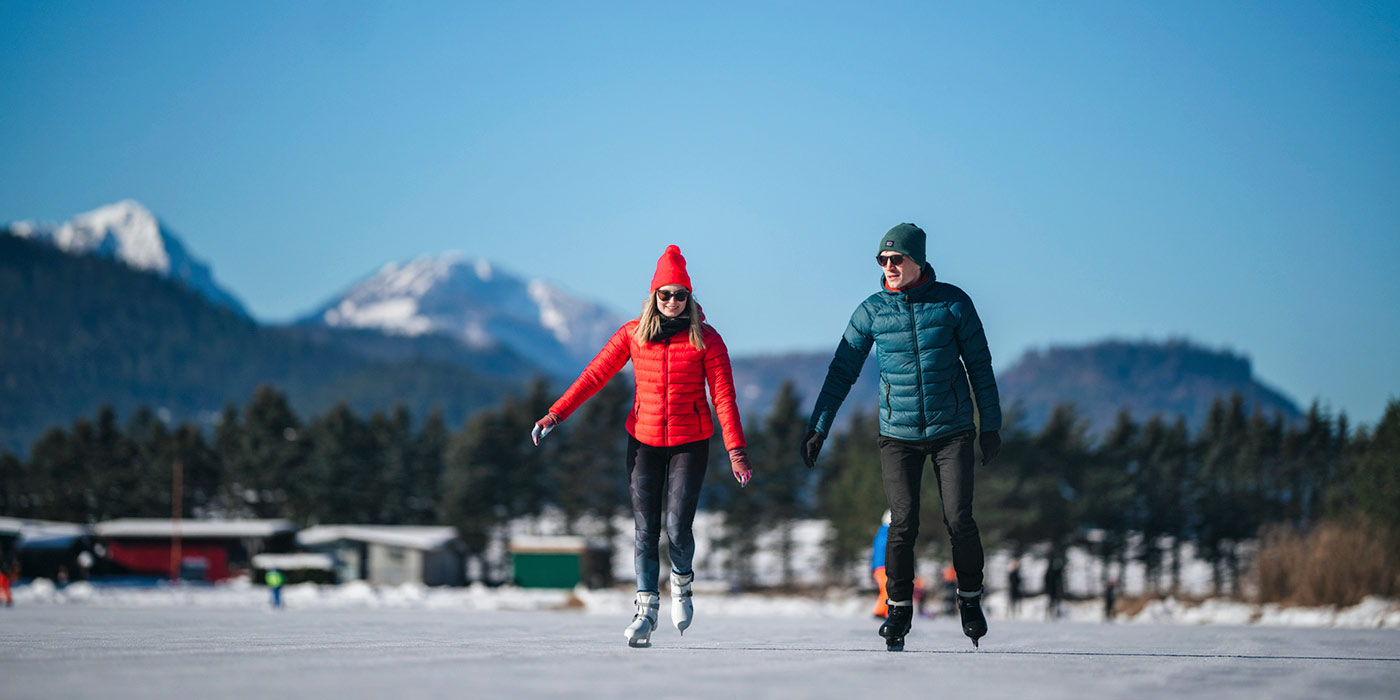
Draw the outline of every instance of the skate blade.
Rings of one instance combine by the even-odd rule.
[[[650,640],[652,630],[646,630],[644,634],[640,629],[638,633],[634,635],[624,632],[624,636],[627,640],[628,646],[634,648],[648,648],[652,646]]]
[[[905,646],[902,641],[897,643],[887,643],[887,651],[894,652],[900,652],[904,651]]]

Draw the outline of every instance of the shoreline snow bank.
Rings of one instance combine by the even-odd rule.
[[[508,586],[493,588],[478,584],[461,588],[433,588],[412,584],[376,588],[361,581],[338,585],[297,584],[284,587],[283,598],[288,609],[419,609],[479,611],[561,610],[593,615],[624,615],[632,611],[632,593],[623,589],[524,589]],[[1371,596],[1352,607],[1338,609],[1287,607],[1213,599],[1193,604],[1171,598],[1150,602],[1136,616],[1119,615],[1118,622],[1131,624],[1242,625],[1327,628],[1400,629],[1400,601]],[[270,602],[267,589],[242,579],[214,585],[156,586],[147,588],[111,587],[78,581],[60,589],[44,578],[13,588],[15,605],[64,605],[143,608],[157,607],[266,608]],[[847,589],[834,589],[818,596],[710,593],[696,596],[706,613],[718,616],[793,617],[872,617],[874,595]],[[1008,599],[1003,591],[988,594],[985,607],[992,620],[1046,620],[1046,600],[1042,595],[1024,599],[1015,614],[1008,614]],[[1063,602],[1059,622],[1098,623],[1103,615],[1101,600]],[[940,601],[930,600],[927,609],[937,609]]]

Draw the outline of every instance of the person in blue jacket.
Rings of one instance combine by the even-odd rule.
[[[874,611],[874,615],[879,618],[885,618],[888,612],[887,597],[888,599],[887,586],[886,559],[887,537],[891,516],[890,510],[886,510],[882,517],[882,521],[872,544],[871,564],[872,576],[878,586],[878,594]]]
[[[958,287],[940,281],[926,259],[926,233],[917,226],[906,222],[889,230],[881,240],[875,257],[882,270],[881,288],[856,308],[838,345],[800,448],[806,466],[813,467],[837,412],[857,378],[869,351],[875,347],[879,372],[879,413],[882,478],[892,516],[887,539],[888,615],[880,630],[890,650],[901,650],[912,620],[915,542],[919,531],[920,486],[925,462],[931,457],[950,539],[964,633],[976,643],[988,630],[982,608],[984,555],[973,511],[974,440],[980,441],[984,465],[994,459],[1000,447],[1001,412],[991,358],[982,324],[970,297]]]

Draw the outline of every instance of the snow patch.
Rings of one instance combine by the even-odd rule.
[[[528,285],[528,293],[539,309],[539,323],[548,330],[562,343],[568,343],[574,338],[569,326],[568,317],[558,303],[558,299],[561,295],[558,291],[539,280],[532,280]]]
[[[399,297],[384,299],[361,306],[349,299],[343,300],[337,308],[328,310],[324,317],[329,325],[363,328],[377,328],[404,335],[415,336],[431,332],[434,328],[431,320],[419,315],[417,299],[408,297]]]
[[[288,609],[368,609],[385,608],[484,611],[527,611],[572,610],[590,615],[623,616],[632,610],[634,593],[627,587],[591,590],[581,586],[573,589],[525,589],[509,586],[426,587],[415,583],[379,587],[357,581],[339,585],[294,584],[283,587],[283,599]],[[1150,604],[1138,616],[1118,618],[1131,624],[1245,625],[1371,629],[1400,629],[1400,601],[1372,597],[1355,606],[1338,610],[1251,605],[1214,599],[1190,607],[1170,598]],[[108,608],[187,607],[224,608],[266,608],[269,604],[269,589],[240,579],[213,585],[201,584],[170,585],[166,582],[146,588],[108,586],[79,582],[60,588],[45,578],[14,587],[15,605],[79,605]],[[833,589],[814,595],[743,593],[726,593],[712,581],[697,580],[697,598],[703,600],[706,615],[724,617],[863,618],[871,616],[875,595],[852,589]],[[1005,592],[989,593],[984,606],[992,620],[1045,620],[1045,596],[1024,599],[1017,614],[1009,616]],[[1061,623],[1099,623],[1102,619],[1102,602],[1091,600],[1064,603]],[[940,601],[930,599],[927,610],[937,610]],[[669,606],[669,596],[663,595],[662,608]]]

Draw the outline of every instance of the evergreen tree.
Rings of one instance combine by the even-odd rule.
[[[1389,403],[1364,452],[1358,457],[1350,488],[1343,490],[1350,495],[1346,500],[1347,509],[1359,514],[1384,531],[1393,543],[1400,544],[1400,400],[1393,399]]]
[[[444,459],[450,437],[441,410],[432,410],[415,439],[407,499],[406,524],[426,525],[438,522],[440,518],[439,508],[440,504],[439,490],[444,470]]]
[[[369,433],[369,451],[375,458],[370,466],[374,474],[367,478],[376,483],[374,502],[367,507],[374,514],[370,522],[385,524],[404,524],[412,521],[412,503],[415,496],[416,461],[419,457],[410,414],[406,407],[401,404],[395,406],[390,415],[375,411],[365,427]]]
[[[860,412],[852,417],[847,430],[835,436],[818,465],[820,480],[820,514],[831,523],[831,534],[826,546],[831,577],[838,582],[848,583],[849,575],[860,556],[870,548],[887,504],[883,486],[878,444],[878,421],[874,413]],[[866,582],[867,567],[860,567],[859,582]]]
[[[111,494],[108,498],[108,510],[123,517],[159,518],[171,516],[174,479],[174,469],[171,436],[166,426],[148,406],[140,406],[129,418],[124,436],[126,445],[121,449],[130,453],[129,457],[114,460],[113,472],[109,475]]]
[[[463,430],[450,438],[445,456],[441,490],[442,496],[441,512],[444,524],[455,526],[467,547],[479,555],[484,553],[496,528],[510,516],[512,500],[506,490],[506,474],[516,468],[510,448],[501,441],[505,422],[498,411],[487,410],[480,413],[468,421]]]
[[[1083,527],[1097,530],[1097,540],[1083,543],[1095,551],[1101,562],[1101,586],[1107,586],[1112,562],[1125,560],[1129,534],[1137,522],[1133,508],[1136,483],[1142,468],[1140,430],[1125,407],[1117,414],[1114,424],[1089,462],[1084,479],[1085,486],[1080,511]]]
[[[309,425],[304,437],[309,446],[305,471],[307,479],[295,492],[303,508],[299,514],[310,521],[328,523],[377,523],[385,494],[380,478],[377,445],[368,427],[356,417],[346,404],[342,403]]]
[[[202,430],[194,424],[183,424],[171,435],[169,443],[169,459],[180,463],[183,479],[183,516],[188,517],[224,517],[223,502],[219,500],[222,483],[222,466],[215,453],[206,442]]]
[[[796,447],[806,432],[806,419],[800,414],[802,401],[791,381],[784,381],[772,406],[748,451],[755,470],[755,478],[743,495],[762,504],[754,523],[758,532],[773,532],[777,534],[782,583],[786,586],[793,582],[792,560],[794,551],[793,530],[796,520],[808,512],[812,496],[808,485],[813,475],[801,462]],[[763,479],[757,478],[761,468]]]
[[[615,377],[561,426],[559,437],[544,441],[542,447],[549,443],[559,448],[552,455],[550,481],[557,486],[555,501],[563,513],[566,530],[574,534],[579,518],[591,516],[601,520],[602,530],[596,533],[611,540],[615,533],[613,518],[628,502],[627,491],[628,477],[625,456],[627,436],[624,426],[626,417],[631,408],[631,391],[625,377]]]
[[[1247,437],[1247,426],[1242,397],[1234,393],[1227,403],[1217,398],[1212,404],[1204,430],[1197,440],[1198,468],[1193,484],[1192,501],[1197,519],[1195,533],[1198,555],[1211,564],[1216,594],[1223,592],[1227,571],[1237,571],[1235,549],[1241,534],[1247,530],[1250,520],[1246,509],[1239,507],[1245,498],[1247,475],[1242,467]],[[1231,578],[1231,587],[1238,587],[1238,576]]]
[[[308,446],[302,425],[281,392],[270,386],[258,387],[238,422],[228,421],[228,411],[219,428],[218,449],[228,476],[228,485],[235,498],[234,507],[245,515],[262,518],[282,517],[305,523],[315,508],[313,501],[315,484],[310,478],[307,467]]]
[[[0,452],[0,513],[8,513],[23,517],[29,515],[30,509],[29,479],[23,463],[14,455],[8,452]]]

